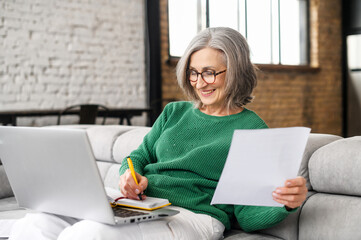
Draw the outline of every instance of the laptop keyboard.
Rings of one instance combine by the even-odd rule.
[[[115,216],[120,217],[128,217],[135,216],[148,215],[149,213],[142,212],[134,210],[127,209],[123,207],[117,206],[113,207],[112,206],[113,211],[115,215]]]

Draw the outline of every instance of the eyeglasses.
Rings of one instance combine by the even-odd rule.
[[[190,69],[187,70],[187,75],[190,81],[194,83],[197,82],[198,78],[198,75],[201,75],[202,80],[208,84],[212,84],[215,82],[216,78],[216,76],[227,71],[225,70],[218,72],[213,71],[215,70],[207,70],[200,73],[198,71]]]

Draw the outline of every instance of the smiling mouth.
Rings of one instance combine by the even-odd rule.
[[[211,94],[217,89],[213,89],[209,90],[205,90],[201,91],[202,95],[206,95],[206,96]]]

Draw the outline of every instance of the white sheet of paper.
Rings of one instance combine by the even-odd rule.
[[[273,200],[272,193],[277,187],[284,186],[285,180],[297,177],[298,172],[305,148],[311,129],[303,127],[291,127],[289,128],[277,128],[249,130],[235,130],[233,136],[231,145],[224,168],[213,197],[211,204],[255,205],[258,206],[284,206]]]

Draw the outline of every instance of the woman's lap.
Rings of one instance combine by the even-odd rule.
[[[96,240],[101,239],[142,239],[146,240],[177,239],[220,239],[223,235],[224,227],[222,223],[215,219],[207,215],[194,213],[185,209],[176,207],[171,207],[181,212],[174,216],[156,220],[145,222],[123,225],[109,225],[87,220],[76,221],[71,218],[61,217],[49,214],[42,213],[36,214],[28,214],[25,218],[20,220],[15,224],[11,235],[10,240],[23,239],[57,239],[61,240],[78,239],[92,239]]]

